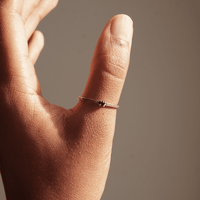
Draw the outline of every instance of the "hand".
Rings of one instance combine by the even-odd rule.
[[[61,199],[100,199],[103,192],[110,164],[111,151],[115,125],[116,109],[100,107],[92,102],[79,101],[75,107],[69,110],[51,104],[45,99],[42,96],[40,85],[35,72],[34,65],[42,49],[44,42],[43,35],[35,29],[42,18],[56,6],[58,0],[0,0],[0,97],[0,166],[7,199],[24,199],[34,200],[46,199],[50,200]],[[128,68],[133,30],[132,25],[132,20],[127,16],[123,15],[119,15],[114,17],[107,23],[98,41],[91,64],[91,68],[87,84],[82,96],[93,99],[105,101],[117,105],[118,103]]]

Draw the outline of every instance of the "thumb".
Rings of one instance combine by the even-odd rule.
[[[77,149],[76,154],[73,152],[74,163],[78,162],[78,174],[79,174],[76,180],[81,183],[79,189],[82,191],[91,191],[84,195],[93,194],[96,195],[86,199],[99,199],[103,191],[108,173],[110,164],[112,144],[115,129],[116,109],[111,109],[108,107],[103,108],[94,103],[94,101],[86,101],[82,98],[72,110],[71,114],[67,113],[67,119],[65,125],[67,132],[67,138],[68,144],[72,146],[72,149]],[[91,68],[88,80],[84,91],[81,97],[97,100],[102,100],[112,104],[118,104],[119,99],[126,75],[129,63],[133,26],[132,20],[127,15],[117,15],[110,20],[105,27],[98,41],[91,64]],[[80,177],[84,177],[84,184],[82,182]],[[80,189],[83,184],[85,189]]]
[[[82,97],[105,101],[109,103],[117,105],[119,100],[124,83],[128,68],[129,64],[130,54],[132,41],[133,29],[133,23],[130,17],[121,14],[113,17],[109,21],[105,27],[98,41],[91,64],[91,68],[88,80],[84,91]],[[92,105],[84,102],[84,106],[90,106]]]

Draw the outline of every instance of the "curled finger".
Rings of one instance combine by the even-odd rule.
[[[36,62],[44,46],[44,38],[43,34],[39,31],[35,31],[31,37],[29,41],[28,48],[29,46],[29,58],[33,64],[33,66]]]

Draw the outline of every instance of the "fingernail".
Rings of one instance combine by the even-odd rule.
[[[130,42],[132,38],[133,24],[133,22],[129,16],[125,15],[118,15],[120,16],[116,16],[113,20],[111,26],[111,34],[115,36],[128,42]]]

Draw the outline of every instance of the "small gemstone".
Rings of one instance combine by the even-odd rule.
[[[105,107],[106,104],[105,101],[99,101],[99,106]]]

